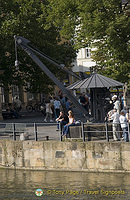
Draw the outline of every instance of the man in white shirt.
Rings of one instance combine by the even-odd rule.
[[[119,119],[120,115],[119,114],[117,111],[118,110],[114,108],[113,112],[114,110],[114,112],[111,117],[111,120],[113,120],[113,137],[114,141],[119,141],[120,139],[120,131],[119,133],[120,129],[120,124],[118,123],[120,123]]]
[[[122,130],[123,130],[123,138],[125,142],[128,142],[129,140],[128,133],[129,135],[128,130],[128,123],[127,119],[125,115],[125,111],[123,109],[120,114],[120,118],[119,118]]]
[[[112,98],[115,110],[116,108],[117,110],[117,112],[120,113],[120,102],[117,97],[117,95],[114,95]]]

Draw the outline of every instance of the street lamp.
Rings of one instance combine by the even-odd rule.
[[[2,94],[1,85],[0,87],[0,120],[3,120],[2,111]],[[4,73],[5,70],[1,69],[0,70],[0,75]]]

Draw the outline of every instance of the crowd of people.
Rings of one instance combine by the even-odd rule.
[[[44,122],[57,122],[57,129],[58,131],[59,129],[62,134],[63,135],[67,135],[69,132],[69,127],[75,125],[75,120],[73,112],[72,105],[71,101],[65,96],[64,95],[61,97],[49,97],[45,102],[45,110],[46,114],[45,115]],[[117,95],[113,95],[112,97],[113,109],[108,112],[107,117],[108,122],[112,122],[113,140],[116,141],[123,140],[127,142],[129,141],[128,128],[128,122],[130,122],[130,114],[128,109],[125,109],[123,99],[122,97],[119,101]],[[13,103],[9,103],[6,109],[7,112],[11,113],[12,117],[17,118],[19,118],[20,114],[19,113],[22,107],[21,106],[21,102],[18,97],[16,97]],[[79,95],[79,102],[87,111],[89,114],[90,104],[90,97],[88,93],[83,93]],[[122,136],[121,137],[121,132],[123,132]]]
[[[64,96],[62,98],[56,97],[49,97],[45,102],[46,109],[46,114],[44,120],[44,122],[57,122],[57,131],[59,131],[63,134],[61,135],[67,135],[69,132],[69,127],[75,125],[75,121],[74,115],[72,109],[72,104],[70,100]]]
[[[46,103],[46,115],[44,121],[45,122],[57,122],[57,130],[60,130],[63,135],[67,135],[69,132],[69,127],[75,125],[75,121],[71,102],[67,97],[63,95],[62,97],[53,97],[55,98],[49,97],[47,101],[46,99],[45,105]],[[121,128],[123,133],[122,138],[125,142],[129,141],[128,132],[128,122],[130,118],[128,113],[123,104],[123,100],[121,99],[119,100],[117,96],[118,95],[113,95],[112,100],[113,105],[113,109],[110,111],[108,113],[107,117],[108,121],[112,122],[113,124],[113,137],[114,141],[118,141],[121,140]],[[87,111],[89,114],[91,100],[90,97],[89,93],[83,93],[79,95],[79,102]]]
[[[128,122],[130,122],[130,116],[129,116],[130,114],[128,109],[127,109],[123,106],[121,106],[121,103],[118,98],[117,95],[114,95],[112,98],[114,107],[113,108],[112,110],[108,112],[108,122],[112,122],[113,134],[113,140],[116,141],[120,141],[121,139],[125,141],[126,142],[130,141],[129,140],[128,126],[129,126]],[[121,134],[121,128],[123,133],[121,137],[121,135],[120,132]],[[123,108],[122,110],[120,109]]]
[[[72,102],[65,96],[67,95],[59,95],[61,96],[47,97],[49,98],[45,100],[46,111],[46,115],[45,122],[48,122],[54,120],[55,122],[55,119],[59,117],[60,111],[62,110],[67,113],[68,111],[73,109],[72,104]],[[78,99],[79,103],[88,111],[89,114],[90,101],[90,99],[89,94],[86,94],[85,92],[80,94]]]

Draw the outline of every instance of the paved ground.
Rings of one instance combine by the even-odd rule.
[[[34,111],[30,113],[25,110],[20,112],[21,117],[18,119],[10,119],[2,120],[1,122],[7,123],[11,123],[13,122],[18,123],[16,122],[21,123],[32,123],[36,122],[40,123],[44,122],[44,117],[42,113],[40,112],[36,112]],[[73,108],[74,115],[76,120],[80,120],[84,122],[86,121],[86,120],[80,112],[79,114],[79,110],[75,108]]]
[[[44,120],[44,118],[41,112],[35,112],[29,113],[26,111],[21,111],[20,114],[20,118],[16,119],[17,118],[9,119],[4,119],[0,122],[9,123],[14,123],[12,122],[19,123],[32,123],[37,122],[42,123]]]
[[[57,127],[57,126],[56,122],[52,123],[46,123],[44,122],[44,118],[41,112],[35,112],[29,113],[25,111],[20,113],[21,117],[17,119],[11,119],[1,120],[0,123],[0,139],[7,138],[13,139],[11,138],[13,137],[6,136],[9,134],[2,134],[5,132],[5,128],[8,133],[10,131],[7,129],[12,129],[10,128],[6,128],[7,124],[12,127],[12,123],[16,123],[19,125],[17,126],[24,127],[22,126],[26,125],[26,133],[30,134],[29,135],[29,139],[35,139],[35,132],[36,132],[34,127],[36,122],[37,128],[38,141],[39,140],[46,140],[46,136],[49,136],[49,140],[60,140],[60,135],[59,131],[56,131]],[[16,138],[19,139],[19,137]]]

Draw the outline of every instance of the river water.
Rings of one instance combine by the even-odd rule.
[[[0,169],[0,200],[109,200],[107,199],[114,200],[126,200],[130,199],[130,174],[118,173],[97,173],[75,172],[65,172],[35,171],[25,170],[27,171],[22,170]],[[42,193],[39,193],[37,189],[42,189]],[[40,194],[42,196],[36,196]]]

